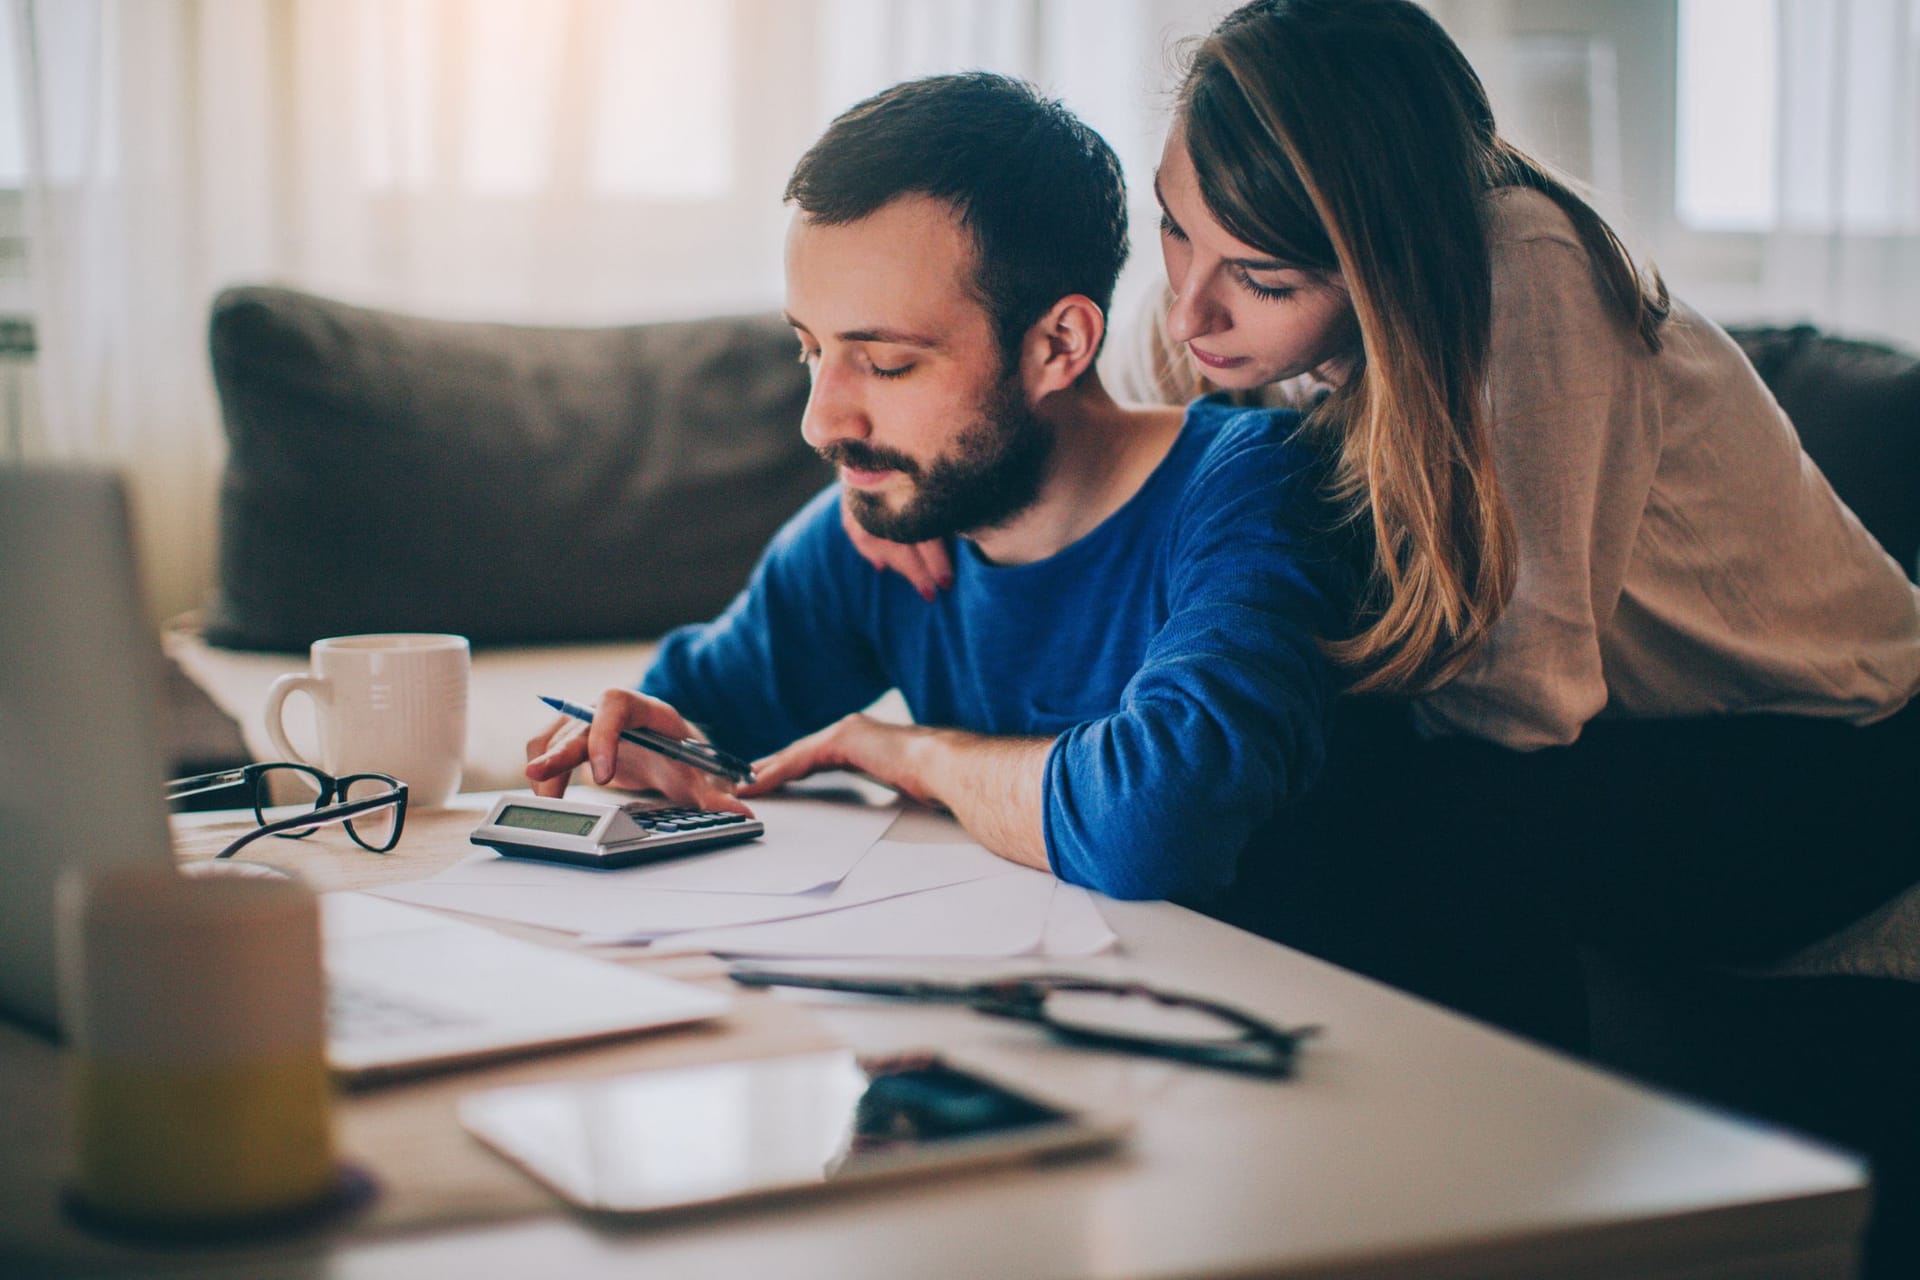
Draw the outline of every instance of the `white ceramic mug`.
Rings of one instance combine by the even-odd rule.
[[[314,765],[335,776],[365,772],[387,773],[409,784],[409,805],[428,808],[443,805],[459,788],[465,756],[470,654],[465,636],[439,634],[374,634],[324,638],[310,646],[311,674],[290,673],[277,678],[269,691],[264,724],[274,746],[287,760]],[[292,746],[283,725],[284,702],[294,691],[309,694],[315,705],[320,761],[309,761]]]

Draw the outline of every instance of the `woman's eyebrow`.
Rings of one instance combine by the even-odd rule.
[[[1258,258],[1229,258],[1224,260],[1227,264],[1254,271],[1274,271],[1297,270],[1293,265],[1279,260]],[[1179,225],[1167,209],[1166,202],[1161,188],[1158,169],[1155,170],[1152,186],[1154,195],[1163,213],[1175,226]]]

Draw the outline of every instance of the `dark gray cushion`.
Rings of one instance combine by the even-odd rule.
[[[165,766],[170,779],[233,768],[251,761],[240,726],[170,657],[163,660],[163,714],[161,727]],[[176,807],[181,810],[231,807],[234,801],[230,792],[208,792]]]
[[[1809,325],[1790,328],[1751,327],[1730,329],[1799,433],[1803,446],[1841,497],[1895,559],[1912,573],[1920,559],[1920,357],[1888,347],[1824,334]]]
[[[209,345],[230,447],[221,493],[218,591],[206,625],[210,642],[227,647],[296,650],[325,635],[388,630],[456,631],[479,645],[647,637],[720,611],[780,523],[832,478],[798,433],[808,385],[791,332],[772,315],[585,330],[451,322],[365,309],[277,287],[226,290],[214,304]]]

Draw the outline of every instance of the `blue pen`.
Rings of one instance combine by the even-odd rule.
[[[750,764],[699,739],[674,737],[643,728],[628,728],[620,733],[622,739],[712,774],[750,785],[756,780]],[[590,723],[594,718],[595,712],[577,704],[543,695],[540,700],[561,714]]]

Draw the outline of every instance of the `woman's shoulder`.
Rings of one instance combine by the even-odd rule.
[[[1549,195],[1531,188],[1497,187],[1482,196],[1482,210],[1497,308],[1504,294],[1509,307],[1517,297],[1560,303],[1597,299],[1602,288],[1593,256],[1594,248],[1585,241],[1566,211]]]
[[[1481,198],[1481,217],[1487,230],[1489,246],[1497,253],[1501,246],[1545,241],[1559,243],[1584,251],[1584,245],[1571,219],[1552,197],[1536,189],[1517,186],[1502,186],[1490,189]]]
[[[1636,358],[1646,350],[1628,319],[1611,298],[1600,264],[1566,212],[1547,194],[1527,188],[1505,187],[1492,190],[1482,198],[1492,284],[1495,364],[1517,352],[1535,352],[1549,336],[1566,351],[1585,350],[1591,358],[1607,352],[1618,358]]]

